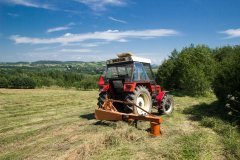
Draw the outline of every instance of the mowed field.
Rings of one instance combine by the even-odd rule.
[[[173,115],[169,116],[162,116],[164,120],[162,126],[162,136],[155,138],[151,137],[147,131],[149,128],[149,122],[141,122],[137,128],[131,126],[124,122],[110,122],[104,121],[100,122],[94,119],[94,110],[96,107],[98,91],[84,91],[61,89],[42,89],[26,90],[0,89],[0,159],[98,159],[135,159],[139,160],[144,159],[212,159],[240,159],[240,138],[238,129],[228,121],[226,116],[220,111],[221,107],[217,105],[215,96],[196,98],[185,96],[174,96],[175,104],[175,109]]]

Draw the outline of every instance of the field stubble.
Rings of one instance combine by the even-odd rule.
[[[150,137],[146,131],[149,127],[149,122],[140,122],[139,127],[135,128],[123,122],[108,122],[104,121],[100,122],[94,119],[93,111],[96,107],[98,91],[82,91],[62,89],[45,89],[23,90],[14,90],[0,89],[0,159],[139,159],[137,160],[146,159],[238,159],[240,154],[239,144],[238,140],[231,142],[232,139],[224,140],[228,136],[223,135],[216,129],[216,125],[209,127],[209,123],[213,121],[212,117],[201,117],[204,111],[195,112],[193,106],[199,105],[203,103],[207,105],[217,100],[213,96],[197,98],[193,98],[185,96],[182,97],[178,96],[174,97],[176,107],[173,115],[169,116],[163,116],[164,121],[161,126],[163,134],[162,136],[155,138]],[[231,124],[225,124],[234,132],[233,139],[240,135]],[[222,126],[222,119],[214,118],[214,124],[218,124]]]

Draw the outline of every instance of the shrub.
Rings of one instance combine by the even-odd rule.
[[[10,82],[10,87],[16,89],[34,89],[36,87],[36,83],[35,82],[32,78],[28,77],[23,77],[20,76],[16,77],[11,77]]]
[[[192,46],[188,48],[184,48],[179,55],[177,62],[177,69],[179,84],[180,84],[179,88],[193,95],[202,95],[211,90],[211,85],[215,75],[215,61],[212,54],[211,50],[207,47],[198,45],[200,46],[193,47],[195,46]]]
[[[163,63],[159,66],[156,77],[158,83],[162,85],[162,87],[166,88],[167,89],[174,89],[178,88],[179,84],[178,83],[179,81],[177,80],[176,67],[177,58],[178,54],[177,50],[174,50],[169,58],[169,59],[163,61]]]
[[[215,61],[213,57],[211,49],[207,46],[199,45],[195,47],[192,45],[183,49],[179,53],[175,50],[173,51],[171,56],[160,65],[158,70],[157,79],[160,84],[167,89],[178,89],[192,95],[202,95],[211,90],[211,86],[215,75]]]
[[[0,77],[0,88],[7,88],[8,86],[8,80],[4,77]]]
[[[218,62],[218,67],[217,65],[218,71],[216,77],[214,80],[214,83],[213,88],[216,95],[220,101],[226,101],[229,94],[233,96],[235,100],[239,101],[240,95],[240,50],[240,46],[231,47],[227,46],[229,47],[225,47],[218,49],[215,50],[215,57]],[[240,110],[240,108],[238,105],[238,109]]]
[[[93,89],[97,88],[97,79],[96,81],[95,77],[91,76],[92,77],[86,77],[80,82],[79,87],[81,89],[87,90],[88,89]]]

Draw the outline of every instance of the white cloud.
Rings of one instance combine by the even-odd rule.
[[[59,51],[64,52],[78,53],[85,53],[92,52],[92,50],[88,49],[62,49]]]
[[[99,46],[104,45],[110,43],[108,42],[98,42],[84,43],[80,42],[82,43],[76,42],[78,43],[73,43],[63,44],[60,46],[78,46],[90,48]]]
[[[60,47],[58,46],[53,46],[49,47],[41,47],[33,49],[36,51],[39,51],[52,50]]]
[[[236,29],[230,29],[220,32],[221,33],[228,35],[227,36],[226,38],[228,39],[231,38],[235,38],[240,37],[240,28]]]
[[[48,33],[60,31],[67,30],[71,29],[71,26],[75,24],[74,23],[70,23],[64,26],[57,27],[53,28],[49,28],[46,32]]]
[[[126,24],[124,23],[128,23],[126,21],[118,19],[112,17],[108,17],[108,19],[109,19],[116,22],[122,23]]]
[[[14,17],[18,17],[19,15],[15,13],[7,13],[8,16]]]
[[[86,5],[92,9],[92,10],[97,11],[101,11],[106,10],[106,7],[109,6],[124,6],[126,4],[124,0],[76,0],[74,1],[79,2]]]
[[[59,31],[68,30],[71,28],[68,26],[60,26],[62,27],[51,28],[47,30],[47,33],[55,32]]]
[[[36,1],[32,0],[3,0],[2,2],[11,4],[24,6],[28,7],[39,8],[51,10],[52,10],[56,9],[50,5],[46,3],[40,3],[35,0]]]
[[[56,43],[65,44],[72,43],[81,42],[89,40],[101,40],[110,42],[111,41],[125,41],[128,39],[139,39],[154,38],[167,36],[171,36],[178,35],[178,32],[174,30],[170,29],[152,29],[148,30],[129,30],[127,31],[109,30],[101,32],[93,32],[89,33],[75,34],[67,33],[62,36],[53,38],[37,38],[27,37],[16,35],[11,36],[10,39],[14,41],[17,44],[52,44]]]

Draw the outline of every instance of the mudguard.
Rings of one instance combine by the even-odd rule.
[[[161,91],[161,93],[160,91],[156,97],[156,99],[158,104],[158,108],[161,108],[162,100],[165,95],[165,93],[166,95],[168,91]]]

